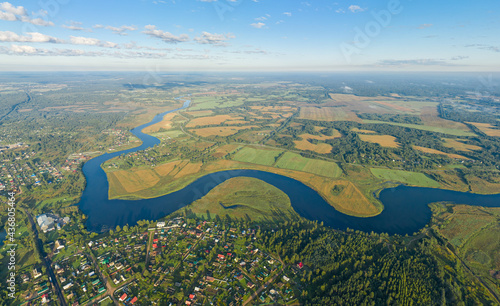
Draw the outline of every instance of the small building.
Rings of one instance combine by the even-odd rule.
[[[119,299],[119,301],[123,302],[127,297],[127,295],[125,292]]]

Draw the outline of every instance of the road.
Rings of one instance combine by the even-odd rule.
[[[249,303],[260,294],[263,290],[267,288],[268,285],[275,281],[276,278],[284,271],[285,267],[285,266],[282,260],[278,256],[278,259],[282,265],[282,269],[279,271],[270,279],[265,283],[258,288],[242,305],[244,306],[248,304]]]
[[[46,270],[50,278],[50,280],[54,288],[56,294],[62,306],[67,306],[66,302],[63,295],[51,266],[51,259],[46,256],[44,251],[42,242],[39,238],[37,228],[30,213],[25,210],[23,210],[27,216],[32,228],[34,234],[34,238],[36,246],[41,257],[43,257],[43,261],[46,267]]]

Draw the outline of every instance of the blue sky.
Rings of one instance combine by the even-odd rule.
[[[468,1],[392,0],[353,1],[237,0],[111,0],[99,1],[55,0],[0,2],[0,71],[69,70],[148,70],[167,71],[200,70],[306,71],[500,71],[500,0]]]

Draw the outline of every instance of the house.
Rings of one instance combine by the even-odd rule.
[[[301,262],[300,261],[297,265],[298,268],[301,269],[304,267],[303,263]]]
[[[123,302],[127,297],[127,295],[125,292],[119,299],[119,301]]]
[[[224,260],[225,258],[225,256],[221,254],[218,254],[218,259],[220,260]]]
[[[41,230],[45,233],[48,231],[55,230],[54,223],[57,217],[51,214],[43,214],[36,217],[37,221],[38,224]]]
[[[60,240],[56,240],[55,244],[55,248],[58,250],[65,248],[65,247],[64,243]]]
[[[166,223],[165,225],[165,222],[157,222],[157,226],[158,228],[162,228],[165,227]]]
[[[190,294],[189,297],[189,299],[194,299],[195,297],[195,295],[194,294]]]
[[[134,304],[138,299],[139,298],[135,297],[129,302],[131,305],[135,305]]]
[[[33,278],[35,279],[43,275],[37,270],[39,269],[35,268],[32,272],[33,272]]]

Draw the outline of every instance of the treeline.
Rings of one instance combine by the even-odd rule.
[[[438,111],[441,118],[459,122],[471,122],[488,123],[493,125],[497,125],[499,116],[498,113],[496,116],[495,114],[483,111],[479,112],[474,112],[463,110],[458,110],[451,105],[447,104],[442,104],[442,103],[438,105]]]
[[[446,269],[436,256],[436,251],[441,248],[435,238],[424,238],[411,248],[404,246],[401,239],[382,235],[357,232],[344,233],[330,229],[309,221],[284,222],[279,226],[262,232],[261,240],[268,249],[280,255],[287,264],[294,266],[301,261],[305,266],[301,269],[295,269],[300,280],[296,288],[301,292],[300,301],[305,305],[451,305],[488,303],[493,304],[486,292],[466,279],[459,266],[460,262],[455,262],[457,267]]]

